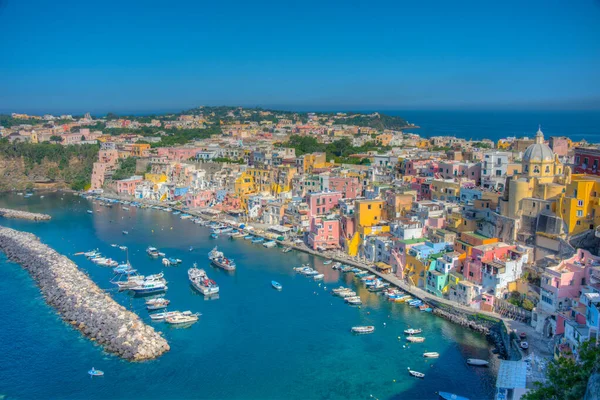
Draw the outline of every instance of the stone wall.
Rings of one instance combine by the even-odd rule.
[[[45,214],[34,213],[22,211],[3,208],[0,208],[0,216],[5,218],[20,219],[30,220],[37,221],[41,221],[50,220],[52,216]]]
[[[69,259],[43,244],[34,235],[7,228],[0,228],[0,249],[12,260],[23,266],[37,282],[48,304],[55,308],[63,319],[82,332],[86,336],[102,345],[106,350],[128,360],[139,361],[156,358],[170,349],[166,340],[151,327],[143,323],[139,317],[114,301],[110,296],[103,291]]]

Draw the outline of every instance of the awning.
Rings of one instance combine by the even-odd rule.
[[[286,227],[276,225],[278,226],[273,226],[269,227],[269,230],[272,231],[282,234],[288,233],[291,229],[291,228]]]

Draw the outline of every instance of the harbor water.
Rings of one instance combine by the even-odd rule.
[[[25,270],[0,255],[0,301],[3,305],[4,323],[0,333],[0,398],[121,399],[373,399],[437,399],[437,391],[451,392],[474,399],[492,399],[498,362],[485,337],[407,305],[388,302],[383,296],[369,292],[353,275],[335,271],[320,258],[296,251],[283,254],[280,248],[267,249],[242,238],[231,240],[226,236],[211,240],[208,229],[163,211],[120,206],[104,207],[72,194],[54,193],[25,198],[16,194],[0,195],[0,206],[50,214],[53,220],[45,222],[0,219],[1,225],[34,233],[45,243],[71,259],[118,302],[133,311],[163,334],[172,349],[156,360],[139,363],[130,363],[108,353],[65,323],[45,302],[33,280]],[[164,271],[168,284],[169,310],[201,312],[200,321],[188,328],[174,328],[150,320],[143,299],[114,289],[112,269],[95,265],[77,252],[99,249],[105,256],[124,262],[126,254],[111,244],[128,246],[130,263],[144,276]],[[207,299],[190,287],[186,272],[196,261],[220,287],[218,298]],[[237,263],[237,270],[232,274],[210,266],[206,255],[215,245]],[[349,306],[329,292],[340,285],[351,287],[362,297],[362,307]],[[164,267],[159,259],[151,259],[144,250],[153,245],[170,257],[184,260],[178,267]],[[296,273],[292,268],[306,262],[326,275],[321,283]],[[409,327],[422,329],[426,342],[408,345],[402,332]],[[468,357],[491,360],[490,368],[469,367],[464,362]],[[374,325],[375,332],[368,335],[352,335],[350,328],[358,325]],[[92,367],[105,372],[103,377],[90,378],[87,371]],[[424,380],[408,376],[408,368],[425,373]],[[423,352],[439,352],[439,359],[427,360],[422,357]],[[282,284],[283,291],[274,290],[270,285],[273,280]]]

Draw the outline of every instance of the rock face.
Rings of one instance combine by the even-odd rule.
[[[12,260],[23,266],[37,282],[47,302],[57,310],[63,319],[82,332],[86,336],[102,345],[106,350],[130,361],[141,361],[156,358],[170,349],[168,342],[151,327],[143,323],[139,317],[114,301],[110,296],[103,291],[69,259],[40,242],[38,238],[31,234],[7,228],[0,228],[0,249]]]
[[[4,208],[0,208],[0,216],[7,218],[17,219],[21,219],[37,221],[43,221],[50,220],[52,216],[45,214],[34,213],[17,210],[8,209]]]

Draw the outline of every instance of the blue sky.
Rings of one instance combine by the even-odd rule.
[[[53,112],[142,112],[184,109],[199,105],[256,105],[289,108],[338,109],[451,109],[459,108],[558,109],[600,109],[600,0],[456,1],[239,1],[58,1],[0,0],[0,111]]]

